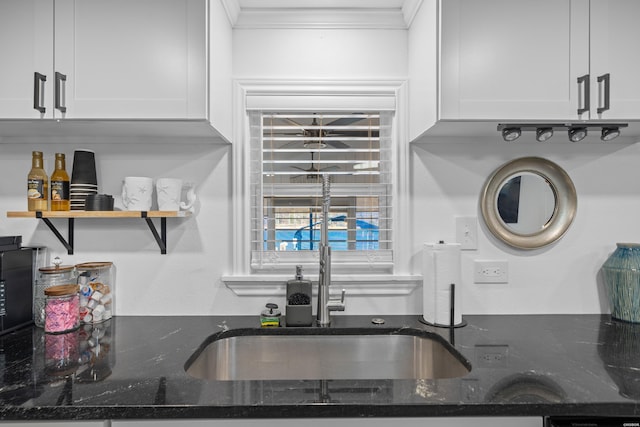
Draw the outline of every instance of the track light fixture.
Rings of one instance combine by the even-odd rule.
[[[619,128],[615,127],[603,127],[602,130],[600,139],[603,141],[610,141],[616,138],[620,135],[620,131]]]
[[[569,141],[574,142],[578,142],[585,138],[587,135],[587,131],[586,127],[573,127],[568,130]]]
[[[514,141],[520,137],[521,135],[521,129],[517,127],[512,127],[510,128],[506,128],[502,129],[502,136],[505,141],[510,142]]]
[[[590,122],[586,122],[568,123],[564,122],[554,123],[509,123],[499,124],[497,128],[505,141],[510,142],[517,140],[523,133],[530,131],[535,132],[535,137],[537,141],[542,142],[547,141],[553,137],[555,131],[567,131],[568,137],[571,142],[578,142],[584,139],[590,130],[601,130],[600,140],[605,141],[610,141],[618,137],[621,133],[620,128],[628,127],[628,123],[614,123]]]
[[[536,133],[536,140],[539,142],[543,142],[548,140],[552,137],[554,132],[552,127],[542,127],[541,128],[537,128]]]

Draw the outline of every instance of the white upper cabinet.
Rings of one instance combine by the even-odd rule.
[[[590,117],[605,120],[616,119],[635,120],[640,119],[640,56],[638,48],[640,41],[640,26],[637,21],[640,16],[640,1],[634,0],[591,0],[590,33],[591,58],[590,69],[591,96]],[[606,106],[606,87],[609,83],[609,110],[603,110]]]
[[[583,89],[577,81],[578,77],[589,74],[588,54],[589,6],[587,0],[441,0],[441,45],[440,49],[441,71],[441,96],[440,119],[576,119]]]
[[[640,61],[635,53],[640,36],[640,27],[635,21],[640,14],[640,2],[633,0],[441,0],[440,93],[439,119],[583,120],[596,119],[640,119],[640,79],[636,76]],[[608,98],[609,110],[604,110]]]
[[[34,104],[40,105],[43,100],[51,105],[46,113],[51,113],[53,94],[53,2],[49,0],[1,0],[0,5],[0,57],[2,61],[0,68],[0,118],[40,118],[40,112],[34,108]],[[36,71],[42,76],[35,76]],[[40,83],[46,77],[46,82]]]
[[[211,0],[209,4],[209,58],[211,58],[211,65],[209,69],[209,121],[224,140],[232,142],[232,108],[233,102],[232,79],[233,72],[232,67],[233,62],[232,41],[232,28],[221,0]]]
[[[57,0],[54,8],[52,0],[1,0],[0,5],[0,54],[9,59],[0,70],[0,118],[9,118],[171,119],[206,119],[206,60],[206,9],[204,0]],[[43,112],[34,109],[34,97],[38,99],[38,88],[42,91],[40,102]],[[34,82],[34,72],[46,76],[46,82]]]

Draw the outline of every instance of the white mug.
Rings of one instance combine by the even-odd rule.
[[[125,177],[122,189],[122,201],[125,209],[131,211],[147,211],[151,210],[153,189],[153,179],[148,177]]]
[[[164,211],[192,210],[196,200],[195,187],[193,183],[183,183],[182,179],[166,178],[158,178],[156,182],[156,189],[158,208],[159,210]],[[182,189],[187,187],[186,202],[182,202]]]

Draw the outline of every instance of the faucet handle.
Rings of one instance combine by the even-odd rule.
[[[345,302],[344,304],[346,291],[347,290],[343,289],[341,294],[341,298],[340,300],[336,299],[330,299],[327,303],[327,307],[329,311],[344,311],[345,309]]]

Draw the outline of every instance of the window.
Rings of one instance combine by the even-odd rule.
[[[333,250],[332,269],[338,272],[372,271],[389,272],[393,267],[392,188],[391,112],[276,112],[252,111],[250,115],[251,211],[251,267],[253,271],[291,271],[293,265],[300,264],[317,266],[317,252],[322,222],[329,221],[329,243]],[[322,218],[322,174],[329,175],[331,183],[331,207],[328,218]]]

